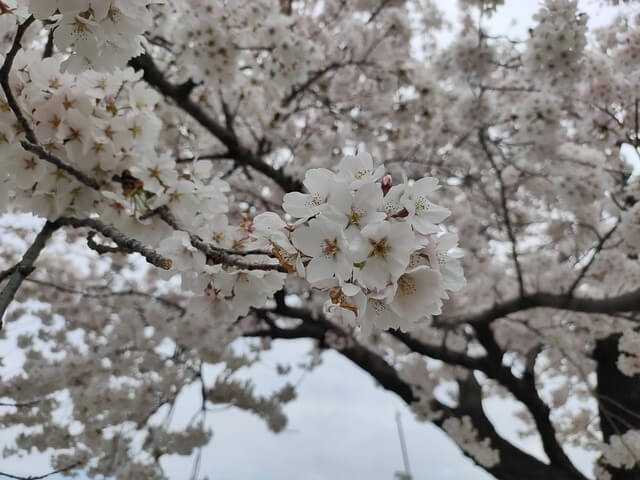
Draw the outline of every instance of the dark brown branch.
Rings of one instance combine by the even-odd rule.
[[[132,59],[129,63],[135,70],[142,70],[145,81],[154,87],[166,97],[173,99],[177,106],[194,118],[199,124],[222,142],[228,150],[231,157],[239,164],[248,166],[262,173],[273,180],[286,192],[303,190],[302,182],[285,174],[282,170],[273,167],[254,155],[249,149],[241,145],[236,135],[228,130],[213,119],[196,103],[177,86],[169,82],[148,54],[144,54]]]
[[[23,408],[29,408],[38,404],[42,401],[40,400],[33,400],[35,401],[24,402],[10,403],[0,402],[0,407],[4,407]]]
[[[8,104],[10,108],[14,113],[17,119],[25,133],[27,140],[32,143],[37,143],[35,135],[26,119],[23,115],[10,87],[9,77],[14,60],[21,47],[22,38],[26,30],[35,20],[34,16],[29,16],[23,23],[19,25],[11,48],[6,55],[4,62],[0,70],[0,85],[4,92]]]
[[[54,51],[54,33],[55,29],[54,28],[50,28],[47,37],[47,42],[45,46],[45,48],[43,52],[43,59],[49,58],[53,55]]]
[[[14,475],[2,472],[0,472],[0,476],[16,480],[41,480],[53,475],[66,472],[71,470],[81,465],[83,462],[78,462],[62,468],[42,475],[34,476],[22,476]]]
[[[67,164],[57,157],[48,152],[35,141],[30,143],[22,140],[21,144],[24,149],[36,155],[41,159],[54,165],[61,170],[69,174],[86,186],[95,190],[100,190],[100,184],[94,179],[90,177],[83,172]]]
[[[484,357],[471,357],[463,353],[449,350],[445,347],[433,346],[422,342],[408,334],[396,330],[388,332],[404,344],[412,351],[449,364],[463,367],[468,369],[472,372],[476,370],[495,380],[504,387],[518,400],[524,404],[532,415],[543,444],[544,449],[552,464],[577,478],[584,479],[566,455],[555,435],[555,429],[550,419],[550,409],[539,396],[535,384],[534,378],[526,375],[522,380],[513,375],[510,369],[502,364],[503,351],[496,342],[488,324],[476,325],[477,338],[487,353]]]
[[[67,287],[50,282],[34,279],[25,279],[26,282],[34,283],[41,286],[52,288],[64,293],[71,294],[75,294],[85,298],[95,298],[118,297],[126,296],[139,297],[155,301],[166,306],[179,311],[182,314],[186,313],[186,309],[179,304],[175,302],[162,297],[131,289],[127,290],[120,290],[114,291],[110,290],[98,292],[92,292],[83,290],[79,290]]]
[[[618,224],[616,223],[601,239],[600,237],[598,244],[594,247],[592,255],[587,264],[583,267],[578,275],[567,291],[567,295],[571,296],[579,285],[582,280],[588,272],[588,271],[594,262],[599,252],[603,249],[606,242],[610,238],[617,228]]]
[[[379,5],[375,8],[366,22],[366,24],[370,24],[383,10],[390,2],[390,0],[382,0]]]
[[[228,159],[228,160],[232,159],[230,153],[226,152],[222,153],[215,153],[196,156],[178,158],[175,163],[190,163],[195,161],[204,160],[221,160]]]
[[[127,236],[112,226],[103,223],[96,219],[79,219],[71,217],[62,217],[55,222],[58,226],[70,226],[74,228],[90,228],[98,232],[112,241],[127,253],[136,252],[140,254],[151,264],[165,270],[171,269],[171,260],[164,257],[151,248],[136,240]]]
[[[535,378],[533,371],[525,372],[524,377],[519,379],[513,375],[510,368],[502,364],[504,352],[496,341],[490,326],[485,324],[475,326],[476,336],[487,353],[484,373],[496,380],[514,395],[514,397],[525,405],[533,418],[545,452],[552,464],[565,471],[574,478],[587,479],[576,468],[564,451],[556,436],[556,430],[550,419],[551,410],[539,395],[535,383]]]
[[[221,264],[247,270],[255,270],[278,271],[284,273],[288,273],[286,269],[278,264],[260,264],[247,262],[233,258],[234,256],[266,255],[271,256],[269,252],[257,250],[245,252],[238,252],[216,247],[204,241],[196,235],[186,230],[180,226],[177,220],[166,206],[162,206],[150,212],[147,216],[157,215],[166,223],[175,230],[182,231],[188,234],[192,245],[207,256],[207,260],[215,264]]]
[[[440,319],[435,322],[441,327],[463,324],[489,324],[497,319],[504,317],[510,314],[537,308],[548,308],[585,313],[611,314],[640,311],[640,288],[617,296],[597,299],[591,298],[572,297],[562,294],[556,294],[541,292],[511,299],[495,305],[492,307],[478,313]]]
[[[121,249],[128,253],[133,252],[139,253],[150,263],[165,270],[171,268],[171,260],[165,258],[149,247],[134,239],[128,237],[114,227],[104,224],[96,219],[80,219],[69,217],[62,217],[53,222],[47,221],[30,246],[19,263],[0,274],[0,280],[9,279],[5,287],[0,293],[0,320],[4,315],[7,308],[15,296],[22,283],[33,271],[35,262],[48,241],[54,232],[61,227],[68,226],[75,228],[90,228],[100,233],[114,242]]]
[[[478,133],[479,142],[489,162],[496,173],[500,189],[501,204],[504,222],[508,237],[510,241],[513,260],[516,272],[519,288],[519,292],[521,297],[525,295],[525,289],[522,271],[518,256],[517,245],[517,240],[513,226],[511,222],[508,206],[506,189],[504,181],[502,177],[502,171],[498,168],[488,147],[485,136],[485,131],[481,128]]]
[[[9,305],[13,300],[23,281],[33,272],[35,262],[46,245],[51,236],[61,225],[47,221],[40,232],[37,235],[32,244],[27,250],[19,263],[11,269],[12,273],[8,276],[9,280],[5,287],[0,293],[0,321],[1,321]],[[0,329],[4,325],[0,322]]]
[[[445,420],[452,417],[459,418],[468,414],[481,439],[489,437],[491,448],[500,451],[500,462],[492,467],[480,466],[496,477],[505,480],[583,480],[584,477],[571,474],[555,465],[548,465],[529,455],[507,441],[500,436],[484,413],[481,404],[481,391],[477,385],[473,389],[470,380],[460,396],[463,400],[459,407],[451,408],[433,399],[431,409],[443,413],[432,421],[442,429]],[[323,317],[317,317],[307,310],[289,307],[282,301],[278,301],[276,309],[270,311],[276,315],[301,319],[303,324],[290,329],[281,328],[273,325],[263,330],[246,333],[248,337],[264,337],[288,339],[305,338],[317,339],[321,346],[326,346],[326,337],[329,332],[345,338],[345,346],[336,350],[375,378],[382,387],[397,394],[409,405],[418,400],[409,384],[399,377],[397,371],[381,357],[356,341],[341,329]],[[467,456],[476,461],[468,452],[462,452]]]
[[[0,283],[10,276],[15,272],[18,267],[18,265],[14,265],[14,266],[8,269],[1,272],[0,273]]]

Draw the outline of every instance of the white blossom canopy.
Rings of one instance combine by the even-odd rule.
[[[545,0],[531,20],[527,38],[510,38],[485,27],[503,1],[459,0],[461,22],[450,44],[435,41],[448,22],[433,0],[0,0],[0,212],[7,220],[30,214],[32,228],[7,228],[0,246],[0,345],[16,345],[24,355],[17,371],[0,366],[0,426],[23,428],[5,456],[46,450],[56,473],[123,479],[165,478],[161,462],[168,455],[193,456],[195,479],[203,446],[214,440],[205,420],[213,404],[233,405],[262,417],[275,432],[287,425],[283,405],[296,397],[289,382],[265,397],[237,373],[259,361],[274,339],[311,338],[314,342],[304,368],[314,369],[323,350],[335,349],[402,398],[421,420],[434,422],[477,464],[498,479],[625,480],[640,477],[640,263],[640,180],[633,167],[639,163],[640,10],[630,1],[609,25],[593,29],[577,0]],[[501,436],[484,412],[483,400],[508,396],[520,402],[520,415],[544,449],[544,462]],[[185,429],[172,429],[171,418],[179,394],[195,384],[201,390],[201,406]],[[571,445],[597,453],[592,475],[581,471],[566,451]]]

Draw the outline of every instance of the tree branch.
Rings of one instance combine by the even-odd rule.
[[[592,256],[587,263],[582,269],[569,288],[566,295],[571,296],[574,292],[579,285],[582,280],[585,276],[595,260],[597,255],[603,249],[605,244],[607,241],[617,229],[618,223],[616,223],[601,239],[600,237],[598,244],[594,247]]]
[[[502,364],[503,351],[496,342],[488,324],[475,325],[477,338],[488,354],[482,357],[471,357],[463,353],[452,351],[444,347],[433,346],[420,341],[409,334],[394,330],[388,332],[399,340],[412,351],[449,364],[463,367],[469,369],[471,375],[474,370],[480,371],[503,386],[518,400],[524,404],[532,415],[543,444],[544,449],[552,464],[579,478],[586,480],[566,455],[555,435],[555,429],[549,417],[550,409],[539,396],[535,386],[535,381],[533,377],[520,379],[514,376],[509,368]]]
[[[128,253],[133,252],[139,253],[150,263],[165,270],[171,268],[171,260],[165,258],[149,247],[134,239],[128,237],[112,226],[106,225],[96,219],[80,219],[69,217],[62,217],[52,222],[47,221],[30,246],[19,263],[4,272],[0,272],[0,281],[9,278],[8,283],[0,293],[0,320],[4,315],[6,310],[23,282],[33,271],[35,262],[53,233],[61,227],[68,226],[75,228],[82,228],[87,227],[97,231],[114,242]]]
[[[21,47],[22,38],[26,30],[35,20],[32,15],[18,27],[14,41],[10,50],[7,54],[4,62],[0,70],[0,84],[7,100],[7,104],[14,114],[25,134],[27,141],[22,141],[21,144],[24,149],[35,154],[41,159],[54,165],[58,168],[68,173],[85,185],[96,190],[100,190],[100,185],[93,179],[88,176],[84,173],[65,163],[56,157],[47,152],[40,146],[36,136],[28,121],[22,112],[12,91],[10,85],[9,77],[14,60]]]
[[[111,240],[122,249],[124,249],[127,253],[136,252],[140,254],[151,264],[165,270],[170,269],[172,264],[171,260],[164,257],[151,248],[136,240],[127,236],[112,226],[103,223],[96,219],[79,219],[71,217],[62,217],[55,222],[58,226],[70,226],[74,228],[81,228],[88,227],[98,232]]]
[[[251,263],[231,258],[235,255],[243,256],[258,255],[271,256],[270,252],[258,250],[243,252],[238,252],[216,247],[204,241],[198,236],[186,230],[180,226],[177,220],[166,206],[162,206],[149,213],[149,216],[154,215],[158,215],[164,222],[175,230],[184,232],[188,234],[192,245],[197,249],[206,255],[207,259],[217,264],[222,264],[246,270],[254,270],[277,271],[284,273],[289,273],[286,269],[278,264],[263,264]]]
[[[11,269],[12,273],[8,277],[8,283],[0,293],[0,323],[0,330],[3,326],[2,319],[9,305],[12,301],[24,280],[31,274],[34,269],[34,264],[41,252],[52,235],[61,225],[47,221],[44,225],[42,229],[37,235],[32,244],[25,253],[21,261]]]
[[[34,476],[21,476],[0,472],[0,476],[16,480],[41,480],[53,475],[66,472],[81,465],[83,462],[78,462],[62,468],[42,475]]]
[[[35,135],[26,119],[23,115],[10,87],[9,78],[14,59],[21,48],[22,38],[27,29],[35,20],[34,16],[29,16],[23,23],[19,25],[11,48],[6,55],[4,62],[0,70],[0,85],[4,92],[8,105],[15,115],[25,133],[27,140],[31,143],[37,143]]]
[[[57,157],[51,154],[38,144],[36,139],[34,137],[34,141],[30,143],[26,141],[22,141],[21,144],[24,149],[36,155],[41,159],[54,165],[59,169],[67,173],[68,173],[81,183],[90,188],[96,190],[100,190],[100,184],[94,179],[90,177],[83,172],[67,164]]]
[[[227,148],[230,156],[239,164],[249,166],[270,178],[286,192],[303,190],[303,186],[300,181],[287,175],[280,169],[275,168],[254,155],[249,149],[241,145],[236,135],[218,123],[177,86],[169,82],[155,64],[151,56],[145,53],[129,61],[129,65],[136,70],[142,70],[144,80],[162,93],[165,97],[173,99],[176,105],[196,120],[199,124],[222,142]]]
[[[614,297],[607,297],[598,299],[567,296],[566,294],[556,294],[541,292],[511,299],[495,305],[483,311],[472,314],[440,319],[436,321],[437,326],[450,327],[462,324],[489,324],[497,319],[515,313],[537,308],[548,308],[585,313],[604,314],[611,314],[640,311],[640,288]]]
[[[508,206],[507,199],[506,189],[504,181],[502,177],[502,171],[498,168],[488,147],[485,136],[485,131],[481,128],[478,133],[479,142],[488,160],[495,172],[499,183],[500,191],[501,204],[504,222],[511,245],[511,250],[519,287],[519,292],[521,297],[525,295],[525,290],[522,269],[519,261],[517,247],[517,240],[513,226],[511,222]]]
[[[409,405],[419,400],[413,392],[413,388],[398,375],[397,371],[376,353],[363,346],[341,329],[322,316],[316,317],[308,310],[290,307],[278,300],[276,309],[270,310],[274,314],[292,318],[297,318],[303,321],[299,326],[289,329],[281,328],[273,325],[266,329],[245,333],[246,337],[264,337],[289,339],[310,338],[318,340],[321,346],[326,346],[326,334],[333,333],[343,337],[345,341],[345,347],[334,349],[368,373],[385,389],[395,393]],[[497,433],[483,411],[477,386],[472,397],[470,388],[465,390],[460,405],[455,408],[449,407],[434,399],[431,405],[432,411],[442,413],[433,419],[433,423],[442,428],[445,420],[452,417],[457,418],[469,415],[481,438],[489,438],[491,447],[499,451],[501,462],[491,467],[479,465],[490,473],[503,480],[584,480],[583,476],[571,474],[555,465],[547,465],[508,442]],[[467,451],[462,452],[477,463]]]

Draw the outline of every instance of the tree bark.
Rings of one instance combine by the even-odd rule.
[[[617,334],[597,341],[594,353],[594,358],[597,362],[597,391],[599,405],[600,425],[604,440],[608,441],[612,435],[621,435],[631,429],[640,429],[640,375],[628,376],[622,373],[617,366],[617,360],[619,355],[618,342],[621,335]],[[630,470],[618,469],[608,466],[607,470],[612,476],[613,480],[640,480],[640,467],[636,467]]]

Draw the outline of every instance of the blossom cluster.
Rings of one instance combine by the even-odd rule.
[[[145,0],[25,0],[29,10],[37,19],[48,19],[53,17],[54,22],[51,26],[55,44],[62,52],[69,48],[73,51],[71,55],[61,66],[75,72],[88,68],[102,71],[111,70],[115,67],[122,66],[128,59],[142,52],[141,35],[152,25],[152,17],[148,7],[152,2]]]
[[[152,176],[154,181],[145,182],[144,189],[156,193],[164,189],[159,185],[176,187],[175,162],[167,162],[164,157],[156,158],[152,148],[162,126],[152,110],[160,98],[153,90],[138,81],[141,75],[131,69],[117,70],[110,74],[87,71],[78,76],[59,72],[60,56],[55,56],[44,60],[36,59],[37,52],[28,52],[17,56],[11,82],[16,99],[27,122],[32,125],[34,137],[44,149],[70,166],[92,178],[107,195],[112,191],[123,191],[125,197],[133,197],[140,191],[135,183],[127,184],[128,169],[134,169],[136,174],[141,175],[143,169]],[[16,206],[48,218],[53,218],[69,211],[86,213],[93,211],[99,199],[103,205],[113,204],[106,198],[101,198],[97,189],[82,188],[77,179],[43,159],[42,155],[26,150],[25,140],[31,141],[5,100],[0,94],[0,152],[5,160],[5,169]]]
[[[640,358],[639,354],[640,350],[640,334],[632,329],[626,329],[620,338],[618,346],[620,353],[617,361],[617,365],[620,371],[626,375],[632,377],[640,372]]]
[[[601,447],[603,456],[606,463],[616,468],[630,470],[638,463],[638,455],[640,455],[640,430],[629,429],[623,435],[611,435],[607,443],[603,443]],[[608,472],[599,469],[595,469],[596,477],[599,480],[611,480],[612,478]]]
[[[543,7],[533,18],[539,22],[533,30],[527,45],[524,61],[528,68],[533,72],[542,72],[553,80],[570,78],[579,71],[583,51],[586,45],[587,14],[577,12],[577,0],[568,1],[560,0],[546,0]]]
[[[308,193],[294,192],[285,195],[283,205],[285,212],[295,221],[291,226],[268,212],[255,218],[256,234],[263,238],[286,269],[302,276],[315,288],[327,292],[330,297],[324,308],[349,324],[361,326],[364,332],[394,328],[408,329],[418,320],[441,313],[442,300],[448,298],[447,291],[457,291],[465,284],[458,258],[462,255],[456,250],[457,238],[454,234],[446,233],[438,226],[451,212],[429,200],[438,187],[438,180],[429,177],[394,185],[382,166],[375,168],[372,157],[367,152],[342,158],[336,172],[325,169],[310,169],[303,180]]]
[[[500,463],[500,451],[491,448],[490,440],[487,438],[480,440],[478,431],[473,425],[470,416],[464,416],[460,418],[450,417],[444,420],[442,427],[455,442],[480,465],[490,468]]]
[[[200,218],[205,222],[195,226],[195,232],[215,249],[243,259],[243,263],[218,261],[194,246],[192,236],[177,230],[159,244],[159,252],[173,260],[173,273],[180,272],[183,288],[194,293],[189,305],[190,314],[212,316],[221,321],[229,322],[247,314],[252,307],[262,307],[282,286],[287,273],[301,276],[314,288],[329,293],[324,309],[349,324],[361,327],[364,332],[394,328],[409,329],[420,319],[441,313],[442,300],[448,298],[448,291],[458,291],[464,284],[463,272],[458,260],[457,237],[438,226],[449,215],[449,211],[428,200],[439,186],[437,180],[430,177],[394,185],[382,166],[374,168],[372,157],[367,153],[343,157],[336,172],[325,169],[310,169],[303,182],[309,193],[293,192],[284,196],[283,209],[293,223],[289,223],[273,212],[266,212],[238,225],[231,225],[225,213]]]
[[[222,85],[230,83],[240,68],[249,69],[253,78],[262,80],[283,90],[305,80],[311,71],[320,68],[325,57],[317,44],[298,32],[300,26],[296,25],[292,17],[279,13],[277,3],[270,0],[225,2],[218,0],[194,0],[189,2],[172,2],[174,15],[168,16],[164,28],[177,38],[174,50],[179,67],[178,76],[210,81]]]

